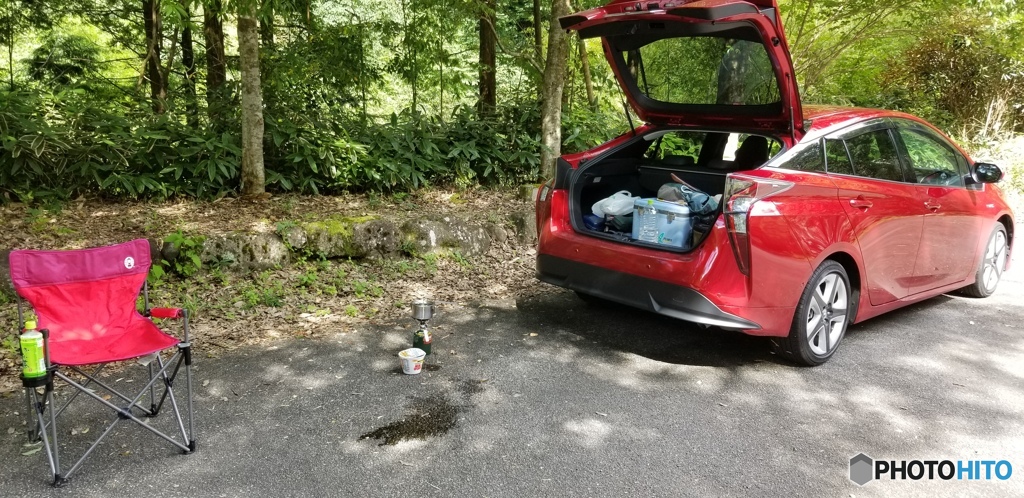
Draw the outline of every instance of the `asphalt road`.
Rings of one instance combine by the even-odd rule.
[[[1024,494],[1024,266],[1017,262],[994,297],[982,300],[946,295],[852,327],[836,357],[820,368],[799,368],[775,359],[765,340],[695,327],[628,308],[590,308],[567,291],[528,300],[444,308],[436,320],[433,369],[415,377],[398,373],[397,352],[407,346],[414,322],[340,332],[326,340],[297,340],[198,360],[196,378],[200,434],[197,454],[181,455],[139,429],[126,426],[105,443],[64,489],[50,489],[43,454],[22,455],[24,438],[7,430],[21,427],[22,397],[0,398],[0,496],[749,496],[1003,496]],[[860,488],[848,479],[849,458],[861,452],[883,460],[1008,460],[1014,471],[1007,481],[877,481]],[[441,434],[389,445],[359,436],[403,419]],[[90,427],[88,434],[72,436],[65,460],[100,430],[101,413],[87,402],[85,421],[61,426],[63,432]],[[417,409],[431,416],[408,415]],[[162,414],[154,425],[170,421]]]

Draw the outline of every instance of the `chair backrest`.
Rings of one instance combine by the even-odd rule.
[[[88,249],[56,251],[20,250],[10,252],[10,274],[15,289],[19,295],[30,303],[38,318],[38,327],[50,329],[50,341],[87,340],[112,333],[123,333],[125,325],[139,317],[136,305],[138,296],[147,276],[151,263],[150,244],[144,238],[116,245]]]

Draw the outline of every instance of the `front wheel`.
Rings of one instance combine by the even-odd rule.
[[[795,362],[809,366],[816,366],[824,363],[833,355],[844,335],[853,313],[854,304],[848,274],[842,265],[832,260],[827,260],[813,272],[807,286],[802,293],[794,318],[789,335],[776,343],[777,352]]]
[[[975,283],[962,289],[964,293],[970,296],[980,298],[988,297],[994,293],[1002,274],[1006,267],[1008,256],[1008,242],[1005,227],[998,221],[990,236],[984,253],[977,269]]]

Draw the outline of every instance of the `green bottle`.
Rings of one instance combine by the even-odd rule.
[[[43,334],[36,330],[37,323],[31,320],[25,322],[25,331],[20,337],[20,343],[23,359],[23,377],[28,378],[36,378],[44,376],[46,372],[44,344]]]

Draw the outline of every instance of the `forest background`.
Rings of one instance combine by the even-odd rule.
[[[555,154],[588,149],[628,129],[622,94],[612,76],[597,40],[582,41],[558,29],[552,18],[603,3],[595,0],[401,0],[386,3],[350,0],[85,0],[0,0],[0,169],[0,203],[55,204],[82,196],[116,199],[214,198],[280,192],[312,194],[407,191],[429,185],[467,187],[531,183],[540,180]],[[888,108],[917,114],[936,124],[972,151],[1012,150],[1024,142],[1024,14],[1013,0],[896,0],[779,0],[804,102]],[[1024,192],[1019,173],[1011,176],[1010,188]]]

